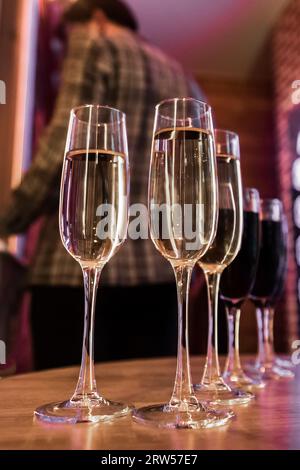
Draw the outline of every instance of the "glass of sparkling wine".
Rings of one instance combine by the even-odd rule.
[[[243,230],[243,202],[240,163],[239,135],[227,130],[215,130],[215,135],[217,162],[219,198],[219,208],[217,232],[213,243],[198,263],[204,272],[208,291],[209,313],[208,348],[206,362],[201,383],[195,386],[198,398],[218,404],[246,404],[255,396],[253,394],[237,389],[232,389],[229,384],[224,381],[221,374],[218,353],[218,333],[217,329],[218,319],[218,309],[219,287],[221,275],[225,268],[231,264],[240,250]]]
[[[198,401],[193,390],[191,378],[188,339],[188,297],[192,270],[197,262],[207,251],[214,239],[217,219],[217,179],[213,127],[210,107],[205,103],[189,98],[177,98],[161,102],[156,108],[149,182],[149,222],[152,241],[159,252],[170,262],[176,278],[178,297],[178,350],[176,375],[173,393],[169,402],[162,404],[148,406],[134,410],[133,415],[136,421],[165,428],[202,428],[218,426],[226,423],[234,415],[228,410],[217,411]]]
[[[59,215],[59,223],[62,242],[69,253],[80,265],[82,269],[85,289],[85,312],[82,360],[78,383],[73,396],[67,401],[44,405],[35,411],[35,416],[44,421],[56,423],[73,423],[107,421],[127,414],[131,410],[128,405],[107,400],[97,390],[94,368],[94,328],[96,296],[101,270],[122,245],[126,237],[128,224],[129,171],[125,114],[115,109],[92,105],[75,108],[71,111],[62,176]]]

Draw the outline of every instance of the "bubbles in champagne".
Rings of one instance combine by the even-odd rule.
[[[64,172],[60,223],[61,235],[64,245],[71,255],[83,264],[101,264],[106,263],[122,243],[126,237],[128,218],[126,162],[125,156],[108,151],[98,150],[78,150],[69,152],[66,158]]]
[[[151,236],[157,249],[170,261],[176,263],[195,261],[204,253],[211,240],[215,219],[215,204],[214,193],[212,186],[215,182],[213,151],[213,139],[211,134],[203,129],[184,127],[177,127],[159,130],[154,137],[150,177],[149,197],[150,223]]]

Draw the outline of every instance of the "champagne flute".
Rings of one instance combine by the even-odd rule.
[[[243,229],[243,206],[240,162],[239,135],[227,130],[215,130],[219,197],[219,204],[218,225],[215,240],[206,253],[198,262],[204,272],[207,284],[209,309],[208,348],[206,362],[201,383],[196,385],[197,397],[218,404],[246,404],[255,396],[253,394],[237,389],[232,389],[223,379],[220,370],[218,351],[218,333],[217,329],[218,319],[218,305],[219,287],[221,275],[225,268],[230,265],[236,257],[240,249]],[[214,344],[213,341],[213,330],[214,332]]]
[[[243,192],[244,226],[241,249],[233,262],[226,268],[222,274],[220,286],[220,291],[221,297],[225,303],[228,323],[228,355],[223,376],[231,385],[247,389],[264,387],[267,384],[258,377],[254,378],[246,375],[242,368],[239,351],[239,329],[241,309],[244,302],[250,293],[254,283],[258,260],[260,244],[260,224],[259,219],[260,199],[258,191],[253,188],[245,188]]]
[[[156,108],[149,183],[149,221],[151,237],[156,248],[170,263],[174,271],[177,285],[178,301],[178,349],[176,377],[172,397],[168,403],[148,406],[134,411],[133,416],[138,422],[166,428],[204,428],[224,425],[233,415],[231,411],[215,411],[197,400],[192,385],[190,367],[188,339],[188,297],[192,270],[197,262],[205,253],[214,239],[217,215],[217,183],[214,140],[211,110],[206,103],[190,98],[176,98],[160,103]]]
[[[131,409],[128,405],[107,400],[97,390],[94,368],[94,328],[96,296],[101,270],[122,245],[126,237],[128,224],[129,173],[126,127],[126,119],[124,113],[112,108],[93,105],[86,105],[71,110],[62,176],[59,216],[60,233],[63,244],[68,252],[82,267],[85,291],[85,317],[81,368],[76,389],[70,400],[42,406],[35,411],[35,415],[42,420],[55,423],[73,423],[106,421],[126,415]],[[70,323],[70,333],[73,328]]]
[[[278,290],[278,287],[284,277],[287,245],[287,227],[281,201],[277,199],[263,199],[261,202],[261,221],[262,233],[261,246],[255,283],[251,292],[251,299],[256,308],[256,313],[258,332],[258,354],[254,368],[249,366],[247,370],[253,370],[261,373],[264,379],[269,379],[294,378],[294,373],[290,370],[282,368],[276,364],[274,355],[273,342],[273,319],[270,313],[269,304],[276,295]]]
[[[280,269],[280,273],[277,284],[276,289],[272,297],[268,299],[267,303],[269,323],[270,341],[270,347],[273,352],[275,363],[280,368],[294,369],[295,367],[291,360],[283,358],[277,355],[274,350],[274,317],[276,305],[282,295],[286,279],[287,269],[287,261],[288,231],[288,224],[287,219],[285,214],[283,214],[283,227],[284,241],[285,241],[282,253],[281,265]]]

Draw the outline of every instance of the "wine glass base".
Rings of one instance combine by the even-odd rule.
[[[244,405],[250,403],[256,396],[250,392],[246,391],[240,389],[232,388],[226,385],[219,385],[211,384],[207,385],[203,384],[195,384],[194,388],[196,396],[199,401],[203,401],[213,405]]]
[[[191,406],[186,410],[182,411],[168,404],[159,404],[136,409],[133,412],[133,417],[135,421],[141,424],[155,426],[160,428],[175,429],[197,429],[212,428],[222,426],[228,423],[235,415],[231,410],[224,410],[220,411],[209,408],[200,404],[197,406]]]
[[[47,404],[36,409],[34,415],[40,420],[49,423],[66,424],[89,423],[106,422],[128,415],[132,410],[132,406],[121,403],[105,400],[100,398],[100,399],[81,401],[80,402],[71,400],[67,401]]]
[[[262,380],[258,374],[257,373],[255,377],[251,377],[247,375],[243,372],[242,372],[238,374],[231,373],[233,374],[227,373],[223,376],[226,381],[230,384],[230,387],[247,390],[263,389],[266,385],[266,382]]]
[[[296,368],[295,367],[291,360],[285,359],[279,356],[276,356],[275,359],[275,365],[281,368],[292,369]]]
[[[248,366],[247,364],[247,371],[249,370],[251,372],[255,373],[259,373],[262,380],[267,380],[265,381],[271,380],[292,379],[295,377],[295,373],[291,370],[287,369],[285,369],[274,364],[270,367],[265,367],[262,365],[257,364],[253,365],[249,364]]]

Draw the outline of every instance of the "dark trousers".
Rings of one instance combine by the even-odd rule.
[[[96,309],[95,342],[95,361],[104,361],[172,355],[176,353],[177,305],[175,284],[161,284],[157,285],[144,285],[136,287],[108,287],[104,286],[99,288]],[[32,297],[31,319],[35,367],[37,370],[67,366],[79,363],[81,358],[84,312],[84,294],[82,288],[37,286],[32,289]]]

